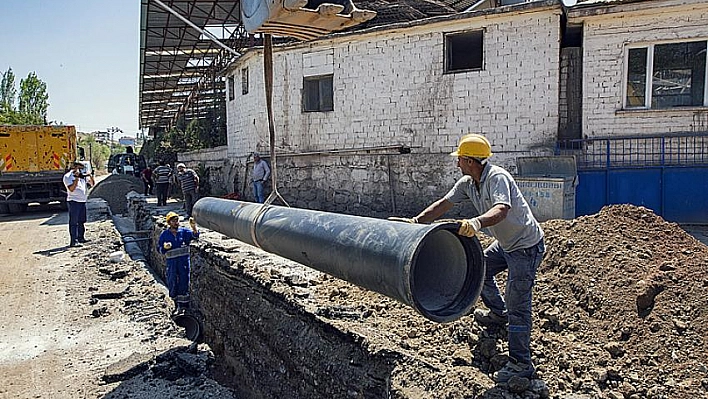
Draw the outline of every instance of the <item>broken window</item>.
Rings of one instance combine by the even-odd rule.
[[[445,72],[454,72],[476,70],[483,70],[483,30],[477,30],[460,33],[448,34],[445,35]]]
[[[248,94],[249,90],[249,81],[248,68],[246,67],[241,70],[242,84],[242,95],[244,95]]]
[[[706,52],[708,42],[703,41],[656,44],[628,49],[627,54],[625,108],[646,108],[657,109],[690,106],[701,106],[708,105],[708,92],[706,88]]]
[[[228,79],[228,97],[230,101],[235,99],[235,80],[233,76],[229,76]]]
[[[303,85],[303,110],[306,112],[312,112],[333,111],[333,75],[326,75],[322,76],[305,77]]]

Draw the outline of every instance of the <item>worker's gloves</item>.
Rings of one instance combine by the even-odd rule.
[[[480,219],[476,217],[471,219],[466,219],[458,221],[460,226],[458,231],[458,235],[469,237],[473,237],[481,228],[481,224]]]
[[[170,250],[172,247],[172,243],[170,242],[166,242],[163,244],[163,248],[166,250]]]
[[[197,231],[197,227],[195,219],[192,217],[189,218],[189,223],[192,230],[192,231],[196,232]]]
[[[403,222],[408,223],[415,224],[419,222],[417,217],[411,218],[393,217],[389,217],[388,220],[395,221]]]

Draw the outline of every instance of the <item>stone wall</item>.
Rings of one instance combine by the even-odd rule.
[[[690,1],[675,3],[653,1],[649,7],[638,4],[586,13],[579,9],[576,13],[570,12],[569,22],[584,23],[583,64],[584,71],[583,102],[583,132],[586,137],[597,137],[627,135],[652,135],[666,133],[708,131],[708,107],[685,107],[669,109],[623,109],[625,58],[628,45],[646,44],[708,39],[708,4],[704,2]]]
[[[199,173],[202,187],[209,191],[200,193],[203,195],[220,196],[224,194],[233,192],[235,173],[234,163],[227,157],[227,146],[188,152],[178,154],[178,160]]]

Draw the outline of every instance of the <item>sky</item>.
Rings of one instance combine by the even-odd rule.
[[[126,136],[136,136],[138,129],[138,94],[140,59],[140,0],[0,0],[0,71],[4,72],[12,68],[16,81],[16,89],[19,94],[19,82],[31,72],[35,72],[38,78],[46,83],[49,96],[48,120],[75,126],[79,132],[105,131],[109,127],[119,127]]]

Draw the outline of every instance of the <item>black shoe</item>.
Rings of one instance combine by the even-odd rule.
[[[76,241],[79,241],[77,242],[82,244],[90,242],[91,240],[84,239],[80,239]]]
[[[475,321],[479,324],[486,327],[491,327],[495,326],[497,327],[501,327],[505,326],[508,322],[508,317],[499,315],[490,310],[476,309],[473,315]]]
[[[77,242],[73,242],[69,244],[69,247],[82,247],[83,245],[81,243]]]

